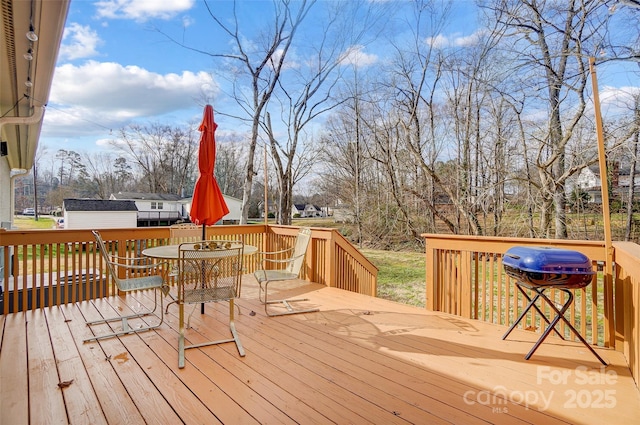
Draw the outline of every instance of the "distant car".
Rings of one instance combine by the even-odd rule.
[[[29,216],[35,216],[35,209],[33,208],[27,208],[23,210],[22,215]]]

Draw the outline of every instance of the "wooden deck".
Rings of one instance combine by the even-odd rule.
[[[160,330],[83,344],[82,339],[91,335],[84,321],[153,303],[145,293],[0,317],[0,425],[60,423],[65,424],[291,423],[462,424],[491,423],[514,424],[640,424],[640,395],[621,353],[605,349],[598,351],[611,365],[604,369],[583,346],[549,338],[529,361],[523,359],[537,337],[529,332],[515,331],[507,342],[500,339],[506,328],[432,312],[319,285],[307,284],[308,305],[317,305],[321,312],[268,319],[258,301],[255,280],[246,276],[236,324],[247,355],[240,359],[233,343],[186,351],[186,369],[177,369],[177,309],[174,305]],[[191,342],[227,337],[227,304],[209,304],[203,317],[196,310],[187,336]]]

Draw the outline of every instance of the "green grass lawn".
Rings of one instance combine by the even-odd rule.
[[[54,219],[48,216],[44,217],[38,217],[38,221],[33,217],[15,216],[13,224],[17,229],[29,230],[27,229],[50,229],[54,228],[55,224]]]
[[[398,252],[364,249],[360,251],[379,269],[377,284],[377,296],[386,299],[406,304],[423,307],[425,306],[425,254],[412,252]]]

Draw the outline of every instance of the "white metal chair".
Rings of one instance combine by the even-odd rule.
[[[164,317],[162,305],[163,297],[157,293],[162,292],[164,281],[163,277],[157,273],[161,272],[161,266],[165,266],[169,263],[139,264],[149,262],[149,258],[134,258],[120,257],[112,254],[108,251],[102,238],[98,231],[92,231],[98,248],[104,259],[110,274],[118,290],[124,292],[152,289],[154,290],[154,306],[153,310],[125,316],[120,316],[87,322],[87,326],[121,321],[123,328],[119,331],[98,335],[84,340],[84,342],[103,339],[121,335],[146,331],[157,328],[163,323]],[[160,300],[160,310],[159,323],[152,325],[144,325],[142,327],[130,328],[128,319],[139,319],[148,316],[156,316],[155,312],[158,306],[158,296]],[[117,272],[119,268],[125,268],[130,274],[143,274],[139,277],[120,278]]]
[[[234,320],[234,301],[242,272],[243,250],[243,243],[235,241],[217,241],[210,240],[180,244],[179,251],[178,297],[179,313],[179,368],[183,368],[185,364],[185,350],[188,349],[226,343],[235,342],[240,356],[244,357],[245,353],[236,330]],[[229,301],[229,327],[232,338],[185,346],[185,329],[189,328],[190,319],[195,307],[190,314],[185,328],[184,313],[185,304],[199,304],[220,301]]]
[[[199,226],[193,223],[180,223],[170,226],[170,236],[169,243],[172,245],[176,245],[187,242],[194,242],[202,240],[202,226]],[[178,275],[178,266],[174,265],[168,276],[170,277],[174,277]]]
[[[278,251],[266,252],[261,252],[263,269],[257,270],[253,273],[259,284],[259,299],[264,305],[266,314],[271,317],[284,315],[315,312],[320,310],[318,308],[300,309],[294,309],[290,304],[291,302],[308,301],[308,298],[294,299],[288,299],[268,300],[268,287],[271,282],[291,280],[299,278],[304,259],[311,237],[311,229],[307,228],[301,228],[298,233],[294,246],[288,249]],[[287,311],[275,313],[270,313],[268,309],[269,305],[283,303]],[[286,258],[282,258],[286,253],[290,253]],[[261,297],[264,291],[264,299]]]
[[[170,226],[170,244],[174,245],[187,242],[193,242],[198,241],[202,239],[202,226],[199,226],[193,223],[178,223]]]
[[[171,225],[169,229],[170,230],[169,245],[178,245],[182,243],[200,241],[202,237],[203,228],[193,223],[176,223],[178,224]],[[177,263],[174,263],[167,275],[169,279],[177,278],[179,271]],[[177,301],[170,293],[168,295],[174,300],[166,305],[165,314],[168,313],[169,306]]]

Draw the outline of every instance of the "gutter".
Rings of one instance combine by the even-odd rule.
[[[42,120],[44,114],[45,106],[34,106],[34,111],[33,115],[25,117],[0,117],[0,130],[5,124],[28,125],[37,123]]]
[[[23,117],[0,117],[0,135],[3,125],[28,125],[35,124],[39,122],[43,119],[45,108],[45,106],[34,106],[34,112],[31,116]],[[22,176],[28,174],[29,170],[25,170],[12,175],[11,177],[12,181],[15,177]]]
[[[0,136],[1,132],[3,125],[29,125],[36,124],[42,120],[44,115],[45,106],[34,106],[34,112],[31,116],[21,117],[0,117]],[[16,177],[27,175],[30,170],[20,170],[14,174],[12,169],[10,171],[10,200],[9,204],[11,207],[10,221],[13,226],[13,209],[15,205],[14,181]]]

